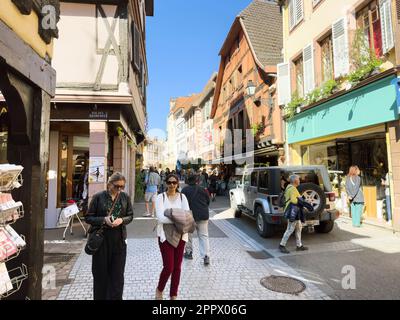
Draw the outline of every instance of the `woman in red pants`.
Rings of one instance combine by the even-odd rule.
[[[188,240],[188,233],[182,235],[177,247],[175,247],[168,242],[166,235],[164,231],[163,224],[173,224],[173,222],[168,218],[164,216],[165,209],[175,208],[179,208],[190,211],[188,202],[186,196],[176,191],[178,190],[179,184],[179,177],[173,174],[171,174],[166,177],[167,192],[158,195],[156,202],[156,212],[158,221],[157,230],[159,245],[163,261],[163,268],[156,291],[156,300],[163,300],[163,291],[169,278],[171,277],[170,296],[170,300],[176,300],[177,298],[181,272],[181,266],[183,258],[185,244]]]

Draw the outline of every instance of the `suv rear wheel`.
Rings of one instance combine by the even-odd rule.
[[[304,183],[299,185],[297,189],[303,198],[314,207],[314,213],[318,215],[319,215],[324,211],[326,204],[326,196],[323,190],[317,185],[313,183]]]
[[[274,226],[270,224],[266,221],[264,212],[261,206],[257,206],[255,210],[257,230],[260,236],[266,238],[272,237],[274,233]]]
[[[319,233],[327,233],[331,232],[334,226],[334,221],[328,220],[330,221],[322,221],[319,223],[321,224],[314,227],[316,232]]]

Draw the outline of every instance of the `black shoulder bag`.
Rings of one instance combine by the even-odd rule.
[[[104,240],[104,225],[97,230],[89,234],[88,240],[85,246],[85,250],[86,254],[91,255],[93,255],[98,251],[102,244]],[[112,206],[107,215],[109,217],[112,213],[116,203],[119,198],[120,193],[118,193],[118,194],[114,201]]]

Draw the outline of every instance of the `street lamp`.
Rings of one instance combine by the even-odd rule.
[[[246,90],[248,96],[254,96],[256,90],[256,86],[253,82],[252,80],[249,80],[247,85]]]
[[[260,97],[255,97],[256,86],[253,82],[252,80],[249,80],[246,88],[246,92],[248,96],[248,97],[252,97],[253,102],[259,107],[263,103],[268,106],[272,109],[274,104],[274,102],[271,93],[269,93],[269,97],[265,99],[264,99]]]

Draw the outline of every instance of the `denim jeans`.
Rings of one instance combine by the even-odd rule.
[[[288,221],[287,229],[284,235],[280,244],[282,246],[286,246],[288,240],[292,233],[295,231],[296,241],[297,248],[302,246],[301,238],[302,226],[302,222],[299,220],[295,220],[297,221],[291,222]]]
[[[199,240],[199,249],[201,257],[203,258],[206,256],[210,257],[210,247],[209,243],[208,226],[208,220],[204,220],[200,221],[196,221],[196,227],[197,233]],[[189,233],[188,241],[186,244],[185,251],[190,254],[193,250],[193,235]]]

